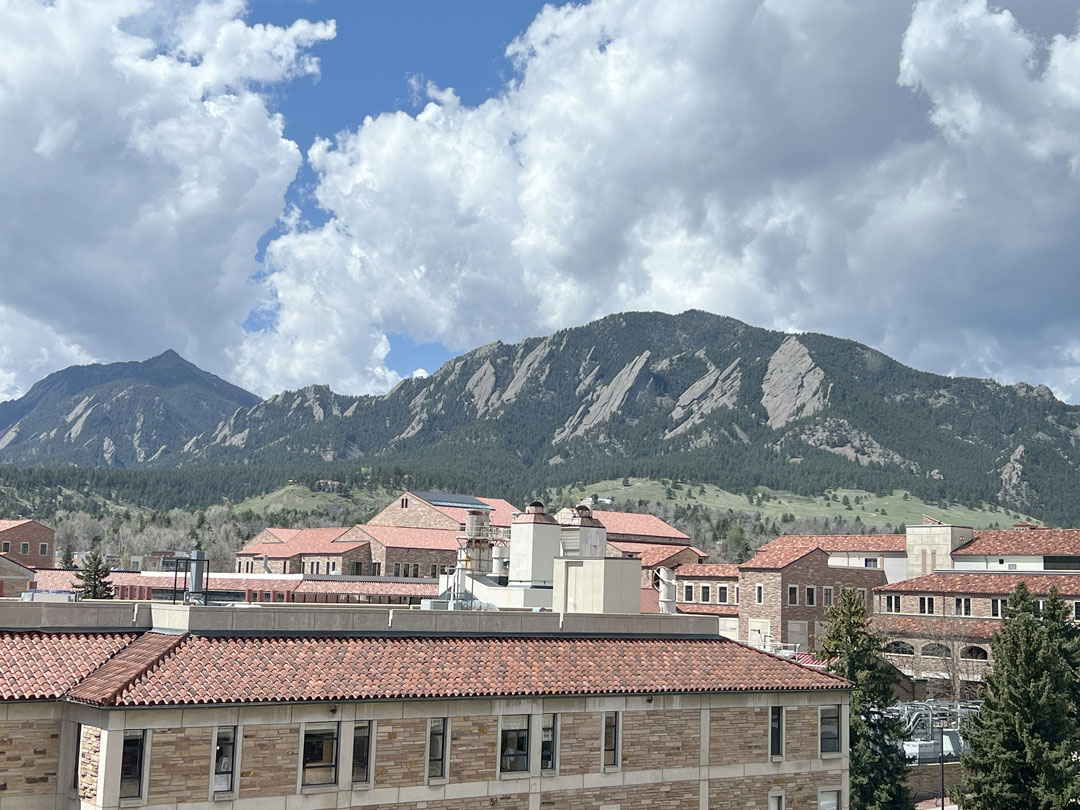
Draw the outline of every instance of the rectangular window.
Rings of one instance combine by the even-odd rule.
[[[328,723],[311,723],[304,725],[303,752],[302,786],[332,785],[336,783],[338,723],[330,722]]]
[[[419,564],[415,562],[412,566],[412,578],[419,578]]]
[[[394,570],[394,577],[398,579],[401,575],[401,565],[399,562],[395,562],[393,572]]]
[[[840,752],[840,705],[831,705],[821,707],[819,716],[820,730],[820,750],[822,754]]]
[[[5,553],[10,552],[10,541],[3,541],[0,547],[0,551]]]
[[[1044,600],[1040,599],[1034,599],[1033,602],[1033,613],[1035,617],[1040,617],[1042,613],[1044,605]]]
[[[934,597],[919,597],[919,614],[934,614]]]
[[[618,766],[619,712],[604,712],[603,760],[604,768],[613,768]]]
[[[509,715],[502,718],[500,741],[500,754],[499,765],[501,773],[527,773],[529,769],[529,745],[530,715]]]
[[[823,590],[823,606],[828,607],[832,606],[833,602],[833,587],[829,586],[824,586],[822,590]]]
[[[724,604],[728,604],[729,596],[729,590],[727,586],[717,586],[717,599],[718,603]]]
[[[374,562],[371,564],[372,570],[372,576],[377,577],[381,576],[381,571],[382,563],[378,562]]]
[[[788,586],[788,605],[798,605],[798,586]]]
[[[555,771],[557,764],[556,760],[557,732],[557,715],[552,713],[542,715],[541,743],[540,758],[540,767],[542,771]]]
[[[900,604],[900,595],[886,595],[886,612],[891,613],[901,613]]]
[[[408,507],[408,498],[402,498],[400,504],[402,509],[407,509]]]
[[[20,553],[25,555],[29,554],[29,542],[25,542],[20,544]]]
[[[438,565],[433,563],[430,567],[430,577],[434,579],[438,577]]]
[[[955,600],[955,615],[970,616],[971,614],[971,602],[970,598],[965,598],[957,597]]]
[[[233,792],[236,737],[236,727],[232,726],[216,727],[214,765],[214,780],[213,789],[215,793],[229,793]]]
[[[816,588],[812,586],[808,586],[806,589],[805,600],[805,604],[808,606],[816,606]]]
[[[39,546],[39,556],[48,556],[48,543],[40,543]]]
[[[768,796],[769,810],[785,810],[785,797],[781,794],[777,794]]]
[[[372,731],[372,720],[356,721],[354,728],[352,762],[352,783],[368,783],[370,779],[370,762]]]
[[[991,617],[997,618],[1001,617],[1004,600],[1000,599],[991,599]]]
[[[783,757],[784,741],[783,726],[784,712],[783,707],[771,707],[770,712],[770,757]]]
[[[688,584],[684,586],[684,602],[693,602],[693,584]]]
[[[120,787],[119,798],[141,798],[143,793],[143,765],[144,761],[146,732],[142,730],[125,730],[123,740],[120,774]]]
[[[878,568],[878,558],[864,558],[864,567],[869,568]]]
[[[331,561],[328,563],[329,567],[329,572],[332,573],[336,573],[337,568],[336,561]]]
[[[734,604],[739,604],[740,595],[739,594],[739,590],[740,590],[738,586],[736,586],[735,589],[735,593]]]
[[[82,742],[82,732],[83,728],[82,724],[76,724],[75,743],[75,750],[71,788],[74,790],[78,790],[79,778],[81,764]]]
[[[763,604],[763,585],[759,584],[755,584],[755,604]]]
[[[1074,620],[1080,621],[1080,602],[1074,602]]]
[[[701,601],[704,603],[709,603],[711,600],[711,591],[710,586],[706,585],[701,585],[700,587]]]
[[[445,778],[445,747],[447,718],[430,718],[429,723],[429,741],[427,775],[429,780]]]
[[[841,810],[841,791],[837,790],[824,790],[819,792],[818,799],[818,810]]]

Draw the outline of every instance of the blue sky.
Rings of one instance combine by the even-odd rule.
[[[256,0],[247,18],[251,22],[286,26],[299,17],[336,20],[337,38],[318,47],[322,73],[317,81],[298,81],[274,90],[272,103],[286,118],[285,134],[306,151],[317,137],[330,137],[343,130],[354,129],[365,116],[400,109],[414,114],[423,102],[411,97],[409,77],[454,88],[464,104],[476,105],[499,93],[513,75],[513,66],[505,57],[506,46],[526,29],[545,3],[528,0],[395,0],[377,3],[364,0]],[[389,332],[390,349],[385,365],[402,376],[410,376],[417,368],[433,372],[454,354],[438,341],[416,343],[408,334]],[[313,204],[309,193],[316,180],[310,166],[305,163],[287,196],[313,224],[325,221],[327,215]],[[261,240],[263,246],[280,231],[274,229]]]

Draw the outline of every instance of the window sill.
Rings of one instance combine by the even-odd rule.
[[[119,807],[139,807],[147,805],[147,799],[140,797],[134,797],[132,798],[125,798],[119,799]]]
[[[231,791],[215,791],[212,795],[212,801],[225,801],[232,800],[237,798],[237,792],[233,790]]]
[[[358,782],[351,783],[351,790],[368,790],[373,786],[371,781]]]
[[[443,778],[428,779],[425,784],[429,786],[439,786],[446,785],[449,780],[445,777],[441,777]]]
[[[840,758],[843,756],[843,752],[837,751],[835,752],[823,752],[819,755],[821,759],[833,759]]]
[[[511,781],[515,780],[528,779],[533,775],[524,770],[523,772],[499,772],[499,780]]]
[[[308,785],[301,786],[300,793],[303,795],[329,792],[339,790],[337,783],[328,783],[330,784]]]
[[[770,755],[770,761],[775,763],[784,762],[784,756]]]

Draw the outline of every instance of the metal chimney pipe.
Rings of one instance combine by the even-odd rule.
[[[659,583],[659,606],[661,614],[672,614],[676,613],[676,587],[672,569],[668,567],[661,567],[658,569]]]

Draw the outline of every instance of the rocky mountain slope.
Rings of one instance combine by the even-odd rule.
[[[903,487],[929,500],[996,501],[1059,521],[1080,520],[1080,409],[1057,401],[1046,387],[940,376],[912,370],[861,344],[816,334],[786,335],[693,310],[678,316],[632,312],[512,345],[493,343],[453,359],[428,378],[404,381],[382,397],[341,397],[322,385],[282,393],[258,403],[243,392],[202,399],[198,419],[187,413],[155,411],[146,404],[106,428],[103,396],[66,389],[46,416],[17,402],[0,405],[0,462],[37,463],[56,460],[152,466],[350,462],[373,466],[395,465],[463,486],[538,488],[637,475],[709,482],[736,492],[763,485],[809,494],[844,485],[882,492]],[[88,415],[77,433],[74,427],[95,403],[102,409]]]

